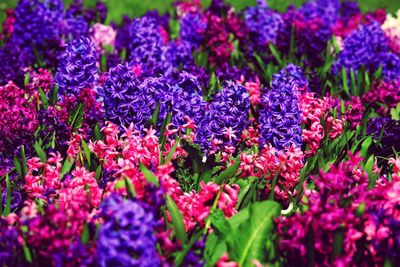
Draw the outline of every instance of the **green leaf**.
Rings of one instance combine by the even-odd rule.
[[[160,109],[160,103],[158,103],[155,110],[154,111],[152,115],[152,120],[151,118],[152,124],[153,126],[157,126],[158,120]]]
[[[14,166],[19,176],[22,177],[22,169],[21,164],[19,160],[15,155],[14,157]]]
[[[169,152],[165,160],[164,164],[168,163],[172,158],[179,144],[179,142],[178,138],[175,139],[175,143],[174,145]]]
[[[10,181],[8,173],[6,175],[6,198],[5,209],[3,211],[3,216],[7,216],[10,212],[11,202],[11,198],[12,194],[11,189],[11,181]]]
[[[334,49],[334,50],[337,55],[340,51],[340,48],[335,37],[336,36],[332,36],[332,39],[331,39]]]
[[[30,80],[30,73],[28,72],[27,71],[24,77],[24,86],[28,85],[28,84]]]
[[[89,231],[89,227],[88,227],[87,223],[85,223],[83,229],[81,236],[81,240],[82,244],[87,244],[89,241],[90,235]]]
[[[374,71],[376,72],[372,75],[374,75],[374,79],[376,79],[376,80],[380,78],[382,74],[382,64],[377,71]]]
[[[169,111],[167,115],[167,116],[164,120],[161,127],[159,136],[160,136],[159,140],[159,144],[161,148],[162,151],[164,151],[164,147],[166,140],[166,136],[164,134],[166,130],[167,125],[171,122],[172,118],[172,115]]]
[[[343,89],[348,97],[349,96],[350,96],[349,88],[348,84],[348,80],[346,70],[343,66],[341,70],[342,78],[342,83]]]
[[[274,200],[274,196],[275,188],[277,180],[278,177],[284,164],[285,164],[285,161],[282,161],[277,171],[274,176],[271,186],[271,191],[269,196],[269,200]]]
[[[100,128],[98,124],[97,123],[94,127],[94,136],[96,140],[101,140],[102,138],[102,136]]]
[[[274,223],[273,218],[277,218],[280,214],[280,206],[277,202],[271,201],[264,201],[255,203],[247,209],[248,216],[244,216],[245,220],[239,224],[236,228],[232,227],[232,230],[229,234],[227,242],[228,252],[232,260],[236,261],[239,266],[250,266],[253,259],[259,260],[261,263],[265,263],[269,260],[267,256],[271,251],[267,251],[266,245],[272,238],[274,227]],[[241,210],[238,214],[231,218],[232,221],[237,220],[236,216],[240,216]]]
[[[23,249],[25,258],[27,262],[32,263],[32,258],[31,253],[29,248],[26,244],[26,242],[24,242],[24,244]]]
[[[280,67],[284,67],[284,64],[282,60],[279,52],[274,45],[270,43],[269,46],[271,52],[277,61]]]
[[[181,244],[185,244],[187,241],[186,229],[185,228],[182,216],[176,204],[172,198],[168,195],[166,195],[166,202],[167,208],[170,214],[175,233],[176,237],[181,241]]]
[[[82,144],[82,145],[86,158],[87,164],[88,162],[89,168],[91,165],[91,153],[89,148],[85,140],[83,138],[81,142]]]
[[[370,136],[366,138],[361,145],[360,156],[364,158],[365,159],[366,159],[368,151],[369,148],[372,143],[372,137]]]
[[[44,110],[48,110],[47,109],[49,105],[48,100],[46,95],[42,89],[43,88],[39,88],[39,93],[41,100]]]
[[[22,177],[25,177],[27,173],[27,161],[25,151],[24,145],[22,145],[21,150],[21,161],[22,173]]]
[[[127,177],[125,177],[125,186],[128,194],[130,198],[134,199],[136,196],[137,195],[134,187],[131,180]]]
[[[54,106],[57,102],[58,97],[58,93],[59,85],[56,83],[54,86],[52,94],[52,103]]]
[[[60,179],[62,179],[63,178],[65,174],[69,173],[73,165],[75,160],[72,158],[67,158],[67,160],[66,158],[62,167],[60,175]]]
[[[79,103],[71,112],[68,119],[68,123],[69,123],[73,131],[75,131],[80,128],[81,128],[84,117],[84,107],[83,103]]]
[[[139,167],[141,171],[144,175],[146,179],[149,183],[153,183],[157,186],[159,186],[159,182],[157,177],[143,164],[141,162]]]
[[[37,141],[34,145],[34,147],[35,151],[39,158],[40,158],[41,162],[45,163],[47,161],[47,157],[46,154],[39,143]]]
[[[235,175],[240,165],[240,158],[239,156],[235,159],[235,163],[222,172],[217,176],[214,179],[213,177],[213,182],[214,182],[219,185],[223,184],[224,183]]]

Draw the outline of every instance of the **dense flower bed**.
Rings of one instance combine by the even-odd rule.
[[[92,8],[83,7],[82,0],[76,0],[67,8],[61,0],[20,0],[15,10],[7,10],[0,41],[0,238],[0,266],[216,266],[220,267],[263,266],[400,266],[400,126],[400,13],[388,14],[383,10],[362,14],[356,2],[333,0],[311,0],[298,8],[290,6],[283,14],[271,9],[265,1],[258,0],[256,5],[238,12],[221,0],[214,0],[206,7],[198,0],[177,1],[166,15],[151,11],[139,18],[124,17],[121,24],[105,24],[108,10],[102,1]]]

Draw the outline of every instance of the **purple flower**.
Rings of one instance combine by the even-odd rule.
[[[142,130],[147,120],[151,118],[152,114],[155,109],[157,104],[155,98],[156,89],[146,85],[146,83],[141,84],[133,72],[128,65],[122,65],[120,64],[110,70],[104,85],[104,97],[105,115],[107,119],[121,126],[129,126],[132,122],[137,130]]]
[[[130,56],[129,60],[131,65],[140,65],[147,75],[166,72],[170,68],[169,59],[166,58],[167,47],[160,32],[161,27],[154,18],[143,17],[142,18],[133,20],[133,21],[130,27],[130,43],[129,47],[130,51]]]
[[[188,42],[192,48],[197,48],[204,40],[205,31],[207,27],[207,22],[204,16],[201,13],[197,12],[195,13],[189,13],[183,16],[180,20],[181,27],[180,28],[180,39],[185,42]]]
[[[0,217],[0,266],[23,266],[18,263],[18,257],[14,256],[22,252],[21,250],[22,248],[20,243],[18,239],[19,238],[19,234],[16,227],[10,226],[6,220]]]
[[[245,23],[250,35],[251,40],[260,50],[268,47],[268,44],[276,44],[278,36],[280,30],[283,26],[283,21],[282,16],[278,13],[268,8],[266,4],[264,5],[259,5],[255,7],[249,7],[245,12]]]
[[[344,40],[344,49],[339,54],[338,58],[333,66],[333,73],[339,74],[343,66],[349,74],[351,69],[356,73],[363,66],[368,72],[375,72],[382,65],[382,74],[384,78],[391,79],[397,78],[400,73],[399,65],[400,61],[399,56],[396,55],[390,52],[390,48],[388,46],[387,40],[379,23],[374,21],[367,25],[362,25]]]
[[[269,142],[276,148],[280,150],[293,145],[301,148],[302,142],[301,115],[298,102],[297,93],[304,92],[307,86],[307,82],[303,76],[302,76],[299,68],[290,64],[287,68],[274,75],[270,91],[263,95],[261,101],[261,105],[259,121],[261,125],[260,133],[262,137],[261,140],[262,143]]]
[[[67,47],[65,52],[62,55],[58,66],[58,70],[55,76],[55,80],[59,86],[60,93],[67,94],[78,95],[83,88],[91,87],[97,83],[98,75],[96,64],[97,56],[95,47],[88,37],[81,37],[81,38],[73,40]]]
[[[373,136],[373,138],[377,140],[380,138],[380,144],[371,146],[374,154],[382,156],[389,156],[393,154],[393,149],[399,152],[400,148],[400,121],[387,118],[377,117],[369,120],[367,124],[367,134]]]
[[[110,266],[160,266],[160,260],[157,251],[157,240],[154,231],[157,223],[152,212],[148,209],[147,205],[137,200],[124,200],[120,195],[113,195],[104,201],[101,208],[101,214],[104,221],[99,231],[97,247],[98,259],[99,265],[103,267]]]
[[[247,90],[241,85],[229,82],[225,88],[215,96],[198,128],[196,136],[196,141],[202,148],[205,152],[209,152],[214,149],[214,145],[226,145],[224,146],[236,145],[241,135],[241,133],[248,125],[248,119],[247,119],[250,106],[250,99]],[[219,144],[212,143],[214,142],[219,142]]]

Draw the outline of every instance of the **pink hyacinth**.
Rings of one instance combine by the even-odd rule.
[[[271,183],[275,176],[278,175],[277,182],[275,188],[271,189],[269,184],[267,184],[266,193],[268,194],[274,189],[275,199],[285,204],[287,204],[289,200],[289,196],[293,196],[297,194],[295,188],[299,180],[300,172],[303,167],[303,153],[299,147],[292,146],[282,151],[278,151],[270,145],[266,145],[258,154],[251,154],[241,153],[241,159],[240,170],[243,177],[254,176],[261,178],[263,177]]]
[[[97,50],[99,51],[103,51],[103,47],[105,46],[109,46],[114,47],[115,45],[115,41],[117,33],[113,28],[113,27],[109,25],[104,25],[99,23],[95,23],[90,30],[90,38],[95,45]]]
[[[360,97],[357,97],[351,96],[351,100],[345,103],[347,110],[345,114],[345,117],[348,122],[349,120],[350,126],[351,128],[355,130],[356,126],[361,125],[364,111],[364,107],[361,101]]]
[[[250,101],[253,106],[257,106],[260,102],[261,95],[261,91],[260,86],[261,88],[260,80],[256,76],[254,83],[253,81],[249,81],[244,82],[244,78],[244,76],[241,76],[240,82],[243,83],[248,92],[250,96]]]
[[[305,125],[305,128],[303,130],[303,142],[309,145],[310,150],[305,152],[307,156],[308,155],[315,154],[320,145],[321,141],[324,137],[325,131],[321,123],[321,119],[324,118],[328,108],[328,104],[325,98],[321,99],[316,97],[314,93],[308,92],[303,94],[299,94],[299,106],[302,112],[302,121]]]

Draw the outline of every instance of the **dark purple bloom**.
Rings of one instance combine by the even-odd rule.
[[[121,126],[129,126],[132,122],[137,130],[142,130],[147,120],[150,119],[157,104],[155,98],[156,89],[154,87],[148,86],[144,82],[142,85],[128,65],[118,65],[110,70],[104,85],[104,97],[105,115],[107,119]]]
[[[375,155],[385,156],[385,157],[389,156],[393,154],[393,149],[399,152],[400,148],[400,121],[395,120],[388,118],[377,117],[369,120],[367,124],[367,134],[373,136],[374,139],[379,140],[380,137],[380,145],[374,145],[371,147]]]
[[[247,119],[250,106],[250,99],[247,90],[241,85],[229,82],[225,88],[215,96],[198,128],[196,136],[196,142],[201,146],[204,151],[209,152],[213,149],[215,145],[223,145],[227,146],[236,145],[241,135],[241,133],[248,125],[248,119]],[[212,142],[219,142],[217,144]]]
[[[260,133],[262,137],[261,141],[262,143],[269,142],[276,148],[280,150],[293,145],[301,148],[302,142],[301,115],[298,102],[297,93],[301,92],[300,87],[301,87],[307,84],[299,72],[299,68],[293,65],[289,65],[287,68],[274,75],[270,91],[263,95],[261,101],[261,105],[259,121],[261,125]]]
[[[166,42],[160,32],[161,27],[154,18],[144,17],[133,21],[130,28],[130,42],[129,46],[130,52],[130,56],[129,60],[131,65],[140,65],[147,75],[163,73],[170,68],[169,59],[166,58],[166,53],[168,50],[166,46]]]
[[[249,32],[250,39],[257,48],[261,50],[267,48],[269,44],[276,44],[278,36],[280,30],[283,26],[283,21],[282,16],[278,13],[268,8],[269,7],[265,4],[254,7],[249,7],[245,12],[245,23],[247,28]]]
[[[18,256],[21,252],[22,247],[19,241],[18,242],[19,234],[17,228],[13,226],[10,226],[6,220],[0,217],[0,266],[22,266],[18,262]]]
[[[400,73],[399,65],[400,61],[399,56],[396,55],[390,52],[390,48],[388,46],[388,42],[379,23],[374,21],[367,25],[362,25],[347,37],[344,39],[344,49],[339,54],[338,58],[333,66],[333,72],[337,74],[344,67],[349,74],[352,68],[355,73],[362,67],[364,67],[368,71],[373,73],[382,66],[382,74],[383,78],[392,79],[397,78]]]
[[[55,80],[59,87],[60,93],[67,94],[78,95],[83,88],[91,87],[96,84],[98,77],[96,62],[97,58],[95,45],[86,37],[81,37],[81,38],[73,40],[68,46],[62,55],[58,66],[58,70],[55,76]]]
[[[189,13],[184,15],[180,20],[181,27],[180,28],[180,38],[181,40],[189,43],[192,48],[197,48],[204,40],[205,31],[207,27],[207,22],[203,14],[198,12],[196,13]]]
[[[98,236],[97,250],[98,256],[98,264],[103,267],[110,266],[160,266],[160,260],[157,251],[157,240],[154,231],[157,224],[153,214],[147,205],[137,200],[124,200],[120,195],[113,195],[104,201],[101,208],[101,215],[104,221],[100,229]]]

